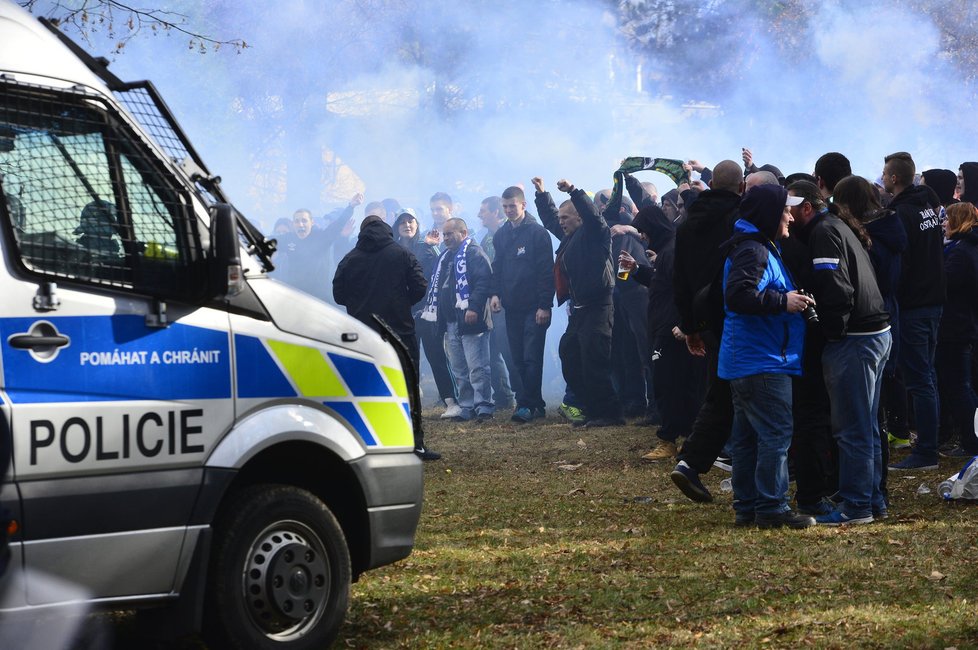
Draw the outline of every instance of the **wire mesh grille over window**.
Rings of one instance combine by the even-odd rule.
[[[132,87],[124,91],[119,91],[115,93],[116,98],[121,102],[137,121],[166,153],[172,159],[178,162],[192,157],[183,141],[174,130],[171,124],[161,113],[156,102],[151,95],[148,89],[144,87]]]
[[[103,103],[79,92],[60,91],[0,83],[0,178],[13,239],[25,268],[43,275],[132,289],[156,295],[177,295],[187,283],[199,282],[201,256],[197,226],[189,207],[189,197],[178,190],[159,164]]]

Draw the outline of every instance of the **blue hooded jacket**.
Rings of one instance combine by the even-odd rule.
[[[786,294],[796,288],[773,240],[776,235],[788,193],[781,186],[757,186],[748,191],[741,204],[741,218],[734,225],[734,236],[728,245],[733,247],[725,263],[723,280],[725,320],[719,355],[718,376],[728,380],[760,374],[779,374],[800,375],[805,323],[801,314],[788,314]]]

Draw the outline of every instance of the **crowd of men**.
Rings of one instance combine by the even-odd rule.
[[[736,525],[765,527],[864,524],[888,517],[887,471],[936,470],[939,454],[963,457],[977,455],[974,345],[978,328],[978,162],[962,163],[957,171],[933,169],[918,173],[910,153],[888,154],[875,182],[853,175],[848,158],[834,151],[818,158],[813,171],[783,175],[775,165],[755,166],[750,150],[743,149],[740,162],[725,159],[711,169],[692,159],[679,186],[659,198],[655,187],[619,170],[617,187],[589,194],[563,178],[556,183],[557,202],[540,177],[532,178],[534,215],[529,210],[524,187],[517,184],[483,200],[477,217],[486,231],[478,239],[450,196],[440,191],[430,198],[431,227],[422,227],[417,214],[391,199],[368,204],[353,245],[354,210],[364,199],[358,194],[319,229],[306,209],[277,225],[279,278],[337,305],[374,328],[379,314],[404,342],[419,369],[422,349],[447,420],[484,421],[504,415],[523,425],[548,416],[542,388],[547,337],[556,308],[568,315],[557,349],[566,390],[554,413],[578,427],[623,426],[626,417],[655,428],[654,444],[643,460],[676,462],[670,477],[695,502],[713,500],[701,477],[715,465],[731,470]],[[415,450],[426,461],[440,457],[419,439]],[[889,449],[911,449],[901,461],[889,463]],[[795,506],[788,502],[789,471],[796,480]]]

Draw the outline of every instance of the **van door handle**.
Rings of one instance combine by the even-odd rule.
[[[69,343],[69,338],[62,335],[42,335],[20,334],[9,337],[8,341],[11,347],[18,349],[29,349],[43,347],[63,347]]]

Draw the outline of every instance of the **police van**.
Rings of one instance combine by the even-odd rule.
[[[215,647],[323,648],[333,640],[346,612],[351,581],[365,571],[406,557],[412,549],[422,501],[422,467],[413,447],[421,413],[413,367],[397,336],[385,335],[267,276],[275,246],[233,208],[150,82],[125,83],[52,27],[5,0],[0,0],[0,478],[0,506],[5,512],[9,564],[0,581],[0,623],[79,601],[41,577],[77,586],[91,606],[161,611],[202,630]]]

